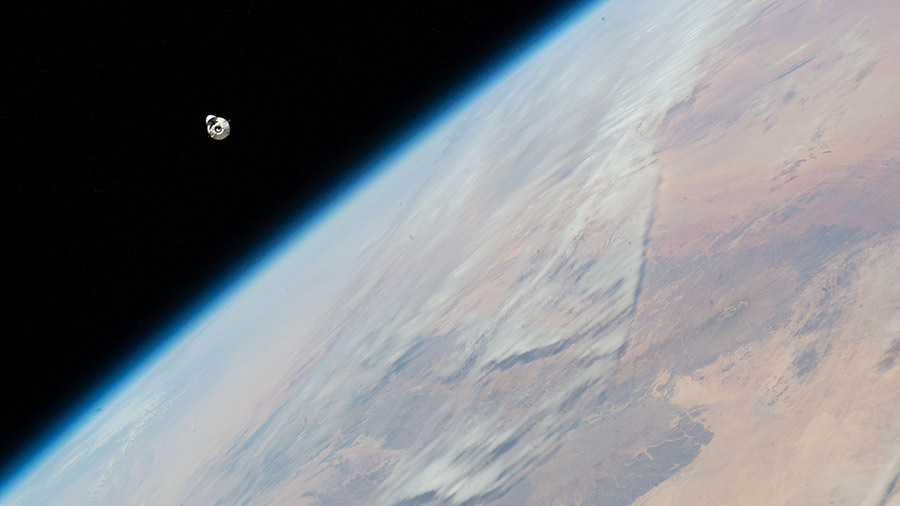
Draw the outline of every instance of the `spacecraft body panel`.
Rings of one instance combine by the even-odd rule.
[[[212,115],[208,115],[206,120],[208,135],[215,140],[222,140],[230,135],[230,125],[229,121],[223,118]]]

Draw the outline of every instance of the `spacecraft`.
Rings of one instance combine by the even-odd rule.
[[[230,132],[230,125],[229,121],[223,118],[212,115],[207,115],[206,120],[208,135],[213,139],[218,140],[222,140],[229,136]]]

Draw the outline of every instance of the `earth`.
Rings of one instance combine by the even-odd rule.
[[[555,28],[540,45],[502,69],[468,100],[447,111],[356,187],[232,284],[24,467],[2,496],[3,504],[113,504],[469,505],[900,504],[900,30],[900,4],[894,0],[616,0],[595,5]]]

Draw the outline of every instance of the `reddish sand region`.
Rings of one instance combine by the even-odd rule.
[[[900,115],[900,37],[896,36],[896,20],[900,18],[900,4],[887,0],[868,0],[850,5],[840,2],[771,2],[707,63],[707,74],[686,100],[669,111],[661,133],[659,156],[663,167],[658,215],[652,235],[651,254],[683,258],[727,249],[740,240],[745,246],[788,234],[798,234],[815,225],[857,226],[877,233],[900,212]]]

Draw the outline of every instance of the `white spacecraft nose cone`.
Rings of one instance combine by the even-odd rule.
[[[206,120],[208,135],[215,140],[221,140],[227,137],[230,133],[230,125],[228,121],[223,118],[209,115]]]

